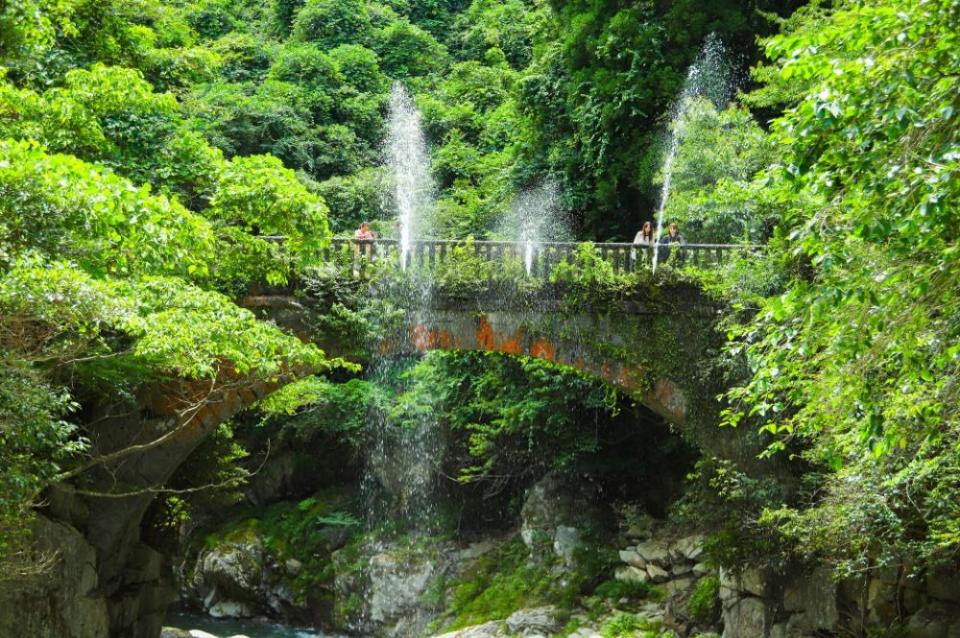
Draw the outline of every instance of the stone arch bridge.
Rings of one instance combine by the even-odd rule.
[[[403,318],[380,338],[375,348],[382,355],[406,355],[434,350],[494,352],[539,358],[576,369],[614,385],[673,424],[682,425],[692,419],[713,422],[717,385],[709,363],[721,345],[714,324],[720,309],[692,283],[678,283],[676,263],[701,267],[717,267],[743,246],[722,245],[686,245],[672,249],[665,275],[608,295],[594,295],[582,285],[541,282],[533,292],[495,282],[467,293],[436,286],[425,295],[422,288],[370,289],[403,310]],[[485,260],[525,260],[527,277],[545,279],[554,265],[577,254],[578,244],[538,244],[533,251],[523,243],[433,241],[416,243],[404,258],[415,273],[441,268],[459,248]],[[249,295],[242,304],[326,349],[330,354],[344,354],[336,340],[312,330],[310,317],[325,312],[315,298],[288,290]],[[333,244],[333,257],[340,255],[344,276],[363,278],[365,269],[376,265],[377,260],[398,260],[401,251],[395,242],[360,242],[342,240]],[[616,274],[650,268],[651,252],[629,244],[597,244],[596,253]]]
[[[693,284],[676,283],[683,277],[635,277],[632,285],[611,288],[601,295],[589,285],[556,283],[548,276],[560,261],[572,259],[581,249],[575,244],[509,244],[493,242],[421,242],[403,251],[391,242],[363,243],[335,241],[323,263],[328,284],[358,286],[371,271],[404,260],[392,288],[378,289],[372,272],[366,291],[401,309],[400,319],[384,332],[374,347],[385,355],[441,350],[477,350],[535,357],[578,368],[618,386],[672,423],[687,428],[715,422],[717,385],[711,362],[720,340],[714,328],[717,309]],[[63,578],[36,587],[43,595],[29,595],[25,588],[0,588],[0,608],[18,610],[14,628],[38,635],[66,635],[48,627],[84,626],[88,635],[145,638],[157,635],[168,603],[175,597],[162,567],[164,557],[141,536],[142,523],[152,501],[191,453],[219,425],[287,381],[312,372],[292,369],[274,380],[246,379],[225,368],[214,384],[207,381],[170,380],[89,408],[91,455],[106,459],[86,474],[81,487],[67,479],[47,492],[48,506],[39,519],[39,551],[64,552],[57,571]],[[306,279],[285,290],[264,290],[248,296],[242,304],[334,354],[348,356],[341,338],[317,328],[332,302]],[[430,287],[431,295],[404,284],[426,273],[425,281],[439,281],[450,261],[488,273],[493,262],[518,277],[479,282],[467,292],[440,285]],[[647,269],[652,254],[627,244],[606,244],[590,250],[615,273]],[[722,262],[736,247],[676,246],[667,259],[703,268]],[[114,453],[133,450],[113,460]]]
[[[436,309],[410,313],[408,323],[400,333],[380,343],[382,353],[408,354],[432,350],[481,351],[534,357],[577,369],[586,374],[602,379],[633,397],[677,426],[685,423],[689,412],[698,410],[692,403],[705,382],[697,363],[706,351],[717,347],[712,321],[715,315],[709,307],[685,309],[682,315],[653,304],[637,304],[636,307],[596,312],[561,309],[513,310]]]

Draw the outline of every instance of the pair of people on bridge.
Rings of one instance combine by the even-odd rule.
[[[659,239],[658,262],[666,262],[670,257],[672,244],[682,245],[686,243],[679,231],[678,223],[673,222],[668,225],[668,232]],[[363,252],[365,257],[369,259],[373,256],[370,243],[378,239],[377,233],[372,230],[368,222],[363,221],[353,235],[357,243],[354,247],[355,257],[359,257],[361,253],[360,244],[365,244]],[[655,237],[651,221],[646,221],[634,237],[633,244],[639,246],[652,247],[657,243]],[[636,249],[631,249],[631,261],[636,263],[637,257]],[[677,256],[682,260],[683,254]],[[398,221],[398,234],[400,227]]]
[[[668,225],[667,233],[661,236],[658,249],[659,253],[657,256],[660,263],[666,262],[670,258],[672,245],[684,245],[686,242],[681,234],[677,223],[673,222]],[[652,247],[657,243],[651,221],[646,221],[640,231],[638,231],[634,239],[633,244],[637,246]],[[636,250],[631,250],[631,257],[634,262],[636,261]],[[682,252],[677,258],[682,259]]]

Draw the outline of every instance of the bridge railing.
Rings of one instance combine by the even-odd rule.
[[[475,257],[492,262],[516,261],[523,264],[530,276],[547,278],[558,263],[574,259],[582,243],[574,242],[524,242],[471,240],[426,239],[412,242],[405,256],[406,266],[421,269],[434,268],[450,260],[458,252],[469,249]],[[701,268],[715,267],[727,262],[737,253],[754,248],[743,244],[677,244],[653,246],[643,246],[630,243],[594,243],[598,256],[611,265],[615,273],[621,274],[650,269],[655,249],[660,251],[658,259],[660,263],[690,265]],[[323,261],[333,261],[350,266],[354,274],[361,275],[375,262],[399,263],[402,252],[399,241],[394,239],[360,240],[349,237],[334,237],[319,256]],[[264,237],[273,241],[283,241],[283,237]]]

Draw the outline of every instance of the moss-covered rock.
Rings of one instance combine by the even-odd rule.
[[[536,557],[555,556],[572,567],[577,551],[584,542],[595,542],[610,535],[614,526],[613,512],[599,497],[597,485],[552,472],[527,490],[521,512],[521,537],[525,545]]]
[[[719,594],[720,585],[718,576],[706,576],[698,581],[687,602],[687,609],[691,617],[702,625],[711,625],[719,621],[721,609]]]
[[[181,597],[191,605],[219,615],[263,615],[295,622],[326,624],[332,622],[333,594],[333,553],[347,542],[359,527],[359,521],[350,511],[354,507],[352,490],[331,488],[297,502],[284,502],[248,511],[246,515],[229,521],[196,541],[187,561],[191,566],[181,582]]]
[[[442,606],[442,589],[448,575],[456,569],[458,552],[454,545],[436,538],[424,536],[410,536],[387,540],[378,539],[371,535],[356,540],[333,555],[335,599],[334,615],[337,628],[362,635],[393,636],[418,636]]]

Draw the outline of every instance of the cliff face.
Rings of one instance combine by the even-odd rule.
[[[66,523],[39,515],[34,526],[37,551],[48,557],[52,565],[50,569],[39,575],[0,584],[0,636],[29,636],[33,638],[104,638],[108,636],[157,636],[168,604],[174,600],[176,593],[170,582],[169,571],[162,555],[144,544],[138,543],[125,552],[126,558],[122,575],[123,588],[109,596],[98,570],[97,550],[77,529]]]
[[[37,518],[34,528],[38,551],[52,557],[54,567],[42,575],[13,581],[0,582],[0,635],[73,638],[101,638],[109,633],[109,619],[107,602],[99,589],[99,580],[96,568],[96,551],[76,529],[62,522],[57,522],[41,516]]]

